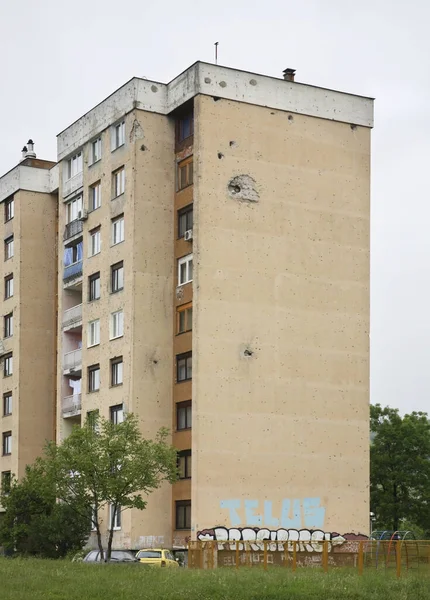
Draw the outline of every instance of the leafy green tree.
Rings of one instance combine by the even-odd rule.
[[[106,507],[110,507],[110,519],[106,560],[110,560],[114,532],[115,512],[130,508],[145,509],[148,500],[143,498],[159,487],[164,481],[173,482],[177,479],[176,450],[167,443],[168,433],[167,429],[161,429],[154,440],[147,440],[142,437],[136,417],[130,413],[122,423],[115,424],[108,420],[93,416],[85,422],[84,427],[75,427],[70,436],[65,439],[61,445],[49,444],[46,450],[57,486],[57,496],[65,503],[76,503],[85,508],[86,515],[91,510],[100,553],[104,557],[101,529],[100,512]]]
[[[403,520],[414,523],[423,530],[430,530],[430,422],[426,413],[414,412],[401,417],[397,409],[387,407],[383,408],[378,404],[370,407],[371,438],[370,455],[370,483],[371,509],[376,515],[376,527],[395,530],[400,530]]]
[[[19,482],[13,478],[7,488],[2,490],[1,503],[6,510],[0,526],[0,543],[10,552],[14,551],[24,555],[35,555],[48,558],[60,558],[66,556],[69,552],[81,549],[88,539],[90,532],[90,521],[88,513],[84,514],[83,508],[78,506],[78,502],[74,501],[67,505],[56,501],[56,486],[49,469],[46,460],[38,459],[33,465],[27,466],[25,475]]]

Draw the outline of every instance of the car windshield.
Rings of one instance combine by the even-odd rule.
[[[142,558],[161,558],[161,551],[145,551],[141,550],[143,551],[139,551],[137,555],[137,558],[141,559]]]

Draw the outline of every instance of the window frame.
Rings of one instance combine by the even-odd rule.
[[[5,495],[9,494],[11,488],[12,478],[12,473],[9,469],[9,471],[2,471],[1,474],[0,486],[1,492]]]
[[[193,281],[193,252],[182,257],[177,260],[177,278],[178,282],[177,285],[180,286],[185,285]],[[181,267],[185,264],[186,266],[186,280],[181,281]],[[190,276],[190,270],[191,272],[191,279]],[[191,269],[189,268],[191,263]]]
[[[13,336],[13,312],[11,312],[3,316],[4,324],[4,338],[9,338]]]
[[[121,356],[110,359],[110,387],[117,387],[123,385],[124,377],[124,365],[123,356]],[[121,371],[121,381],[119,381],[118,374]],[[119,371],[118,367],[121,363],[122,367]],[[115,373],[115,378],[114,376]]]
[[[194,135],[194,110],[192,107],[191,110],[185,111],[177,118],[176,125],[176,138],[177,144],[179,144],[190,138]],[[187,128],[183,125],[189,120],[189,133],[186,132]]]
[[[12,453],[12,431],[7,431],[2,433],[2,456],[10,456]],[[8,440],[8,442],[5,441]]]
[[[181,239],[184,238],[185,232],[193,229],[193,203],[191,203],[181,209],[177,211],[177,239]],[[182,232],[181,223],[181,218],[185,216],[185,227]],[[191,214],[191,219],[188,218]]]
[[[112,246],[116,245],[120,243],[124,242],[125,236],[124,214],[121,214],[111,220],[111,240]],[[117,241],[115,239],[115,233],[117,230],[117,226],[119,223],[119,231],[120,235]]]
[[[118,122],[112,126],[111,133],[111,151],[113,152],[119,148],[125,145],[126,134],[125,127],[125,119],[121,120],[123,121]]]
[[[190,448],[185,450],[179,451],[177,453],[177,457],[178,479],[180,480],[191,479],[192,461],[192,452]],[[181,474],[182,464],[183,462],[183,475]]]
[[[100,385],[101,381],[100,378],[100,365],[101,364],[98,363],[88,366],[87,372],[88,386],[88,393],[92,393],[96,392],[100,390]],[[94,383],[95,383],[97,378],[94,374],[98,373],[98,387],[94,387]]]
[[[13,274],[10,274],[4,277],[4,299],[6,300],[13,297],[14,295],[14,278]]]
[[[8,392],[3,393],[3,417],[6,417],[12,415],[13,409],[13,395],[12,391],[8,391]]]
[[[176,355],[176,383],[180,383],[192,380],[192,350],[187,352]],[[179,375],[180,371],[180,361],[185,361],[184,365],[185,369],[185,378],[180,379]],[[190,366],[187,359],[191,359],[191,364]],[[188,374],[191,372],[191,375]]]
[[[101,207],[101,181],[99,180],[90,185],[89,187],[90,211],[92,212],[96,210]],[[97,200],[97,205],[95,201],[95,200]]]
[[[100,344],[100,319],[94,319],[88,322],[87,345],[87,347],[90,348],[96,346]],[[94,331],[94,339],[98,340],[92,343],[93,335]]]
[[[100,299],[101,295],[100,271],[97,272],[92,274],[93,275],[88,276],[88,302],[93,302]],[[98,280],[98,296],[93,295],[93,288],[96,287],[95,282],[97,282]]]
[[[112,172],[112,201],[125,193],[125,167],[124,165]]]
[[[111,275],[110,279],[111,289],[111,293],[117,293],[123,290],[124,288],[124,261],[119,261],[119,262],[112,265],[111,266]],[[119,282],[119,277],[116,276],[116,273],[119,273],[120,269],[122,269],[122,287],[118,287],[114,286],[114,282],[118,279]]]
[[[114,524],[112,528],[113,531],[117,531],[121,530],[122,524],[122,520],[121,516],[122,510],[121,506],[117,506],[117,507],[114,520]],[[112,530],[111,529],[112,521],[112,504],[109,504],[109,516],[108,531]]]
[[[192,302],[176,307],[176,335],[181,335],[190,331],[192,331],[192,313],[193,307]],[[185,314],[184,320],[185,324],[185,328],[182,330],[180,329],[181,319],[182,314]],[[190,321],[190,310],[191,312],[191,324]]]
[[[176,403],[176,431],[183,431],[188,430],[192,428],[192,400]],[[184,417],[185,427],[180,427],[180,411],[184,411],[185,419]]]
[[[3,376],[4,378],[13,376],[13,354],[14,353],[10,352],[3,356]]]
[[[74,177],[78,175],[83,172],[83,157],[82,150],[81,150],[68,159],[66,164],[67,172],[66,171],[67,177],[64,179],[67,181],[71,180]],[[76,163],[72,162],[76,160]],[[75,167],[74,169],[74,165],[76,165]]]
[[[110,316],[110,340],[118,339],[124,336],[124,313],[123,309],[119,309],[119,310],[112,312]],[[117,317],[120,325],[118,328],[119,334],[118,331],[116,336],[115,334],[115,321]]]
[[[191,499],[181,500],[175,502],[175,530],[191,530]],[[184,518],[178,518],[178,516],[182,510],[183,508],[183,515],[180,515]],[[189,509],[189,514],[187,514],[187,509]]]
[[[124,405],[122,402],[121,404],[113,405],[109,407],[109,417],[111,422],[115,425],[117,425],[124,422],[125,415],[124,412]]]
[[[4,256],[5,256],[4,260],[6,261],[11,259],[14,255],[14,235],[9,235],[4,241]]]
[[[4,215],[4,222],[6,223],[13,219],[14,217],[14,196],[11,197],[5,200]]]
[[[177,163],[177,192],[181,191],[192,185],[193,185],[193,154]],[[184,175],[184,184],[183,181],[183,173]]]
[[[89,252],[88,257],[92,257],[98,255],[101,251],[101,228],[100,226],[91,230],[89,233],[90,240],[89,241]],[[97,243],[94,242],[98,239]]]
[[[102,157],[102,141],[101,137],[98,137],[90,142],[90,155],[91,161],[89,165],[90,166],[100,161]],[[96,149],[100,150],[98,155],[97,155]]]
[[[70,200],[65,203],[66,215],[66,223],[67,225],[79,219],[79,213],[83,214],[83,195],[78,193],[74,198]]]

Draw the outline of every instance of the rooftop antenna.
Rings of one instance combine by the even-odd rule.
[[[218,62],[218,46],[219,42],[218,41],[214,43],[215,49],[215,63],[217,66]]]

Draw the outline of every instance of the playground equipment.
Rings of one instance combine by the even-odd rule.
[[[382,531],[373,531],[365,547],[365,559],[367,563],[373,564],[377,568],[382,564],[385,568],[396,567],[397,562],[400,560],[402,565],[409,569],[415,564],[419,565],[420,559],[420,545],[416,539],[415,534],[411,531],[393,531],[386,530]]]

